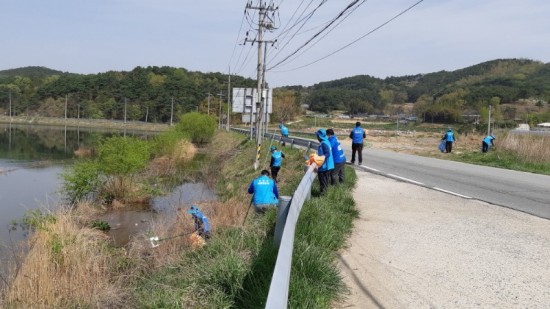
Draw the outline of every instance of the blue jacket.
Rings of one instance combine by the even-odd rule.
[[[484,138],[483,141],[484,142],[489,145],[493,144],[493,140],[496,139],[492,136],[488,136]]]
[[[448,130],[443,138],[445,141],[449,142],[453,142],[455,141],[454,134],[451,130]]]
[[[255,206],[258,205],[278,204],[278,190],[276,185],[274,181],[269,177],[265,175],[261,175],[253,180],[250,185],[248,189],[248,194],[253,194],[253,203]]]
[[[287,127],[281,124],[280,126],[279,124],[281,136],[282,135],[286,137],[289,135],[289,131]]]
[[[318,171],[321,172],[332,170],[334,169],[334,159],[332,153],[331,145],[326,134],[326,130],[320,129],[315,133],[321,143],[318,148],[317,154],[325,156],[325,160],[322,166],[318,168]]]
[[[284,155],[281,151],[277,150],[275,150],[274,152],[273,150],[271,157],[271,161],[270,166],[273,167],[281,167],[284,156]]]
[[[195,208],[191,213],[194,220],[194,227],[195,231],[198,231],[202,226],[203,232],[208,232],[210,231],[210,227],[209,222],[206,216],[197,208]]]
[[[364,130],[359,126],[357,126],[351,131],[350,136],[351,139],[352,137],[352,143],[357,144],[363,144],[363,139],[366,138],[366,134]]]
[[[328,138],[331,145],[332,153],[334,159],[334,164],[338,164],[344,162],[346,162],[346,159],[345,154],[342,148],[338,139],[333,135]]]

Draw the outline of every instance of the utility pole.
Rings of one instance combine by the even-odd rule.
[[[490,126],[491,122],[491,115],[492,105],[489,105],[488,123],[487,134],[488,135],[490,135],[491,133],[490,129],[491,130]]]
[[[171,110],[170,125],[171,127],[173,124],[173,111],[174,103],[174,99],[172,96],[171,101]]]
[[[67,119],[67,107],[68,99],[68,95],[66,94],[65,105],[64,114],[65,122]]]
[[[207,112],[208,116],[210,113],[209,114],[210,110],[210,98],[211,94],[209,93],[206,94],[208,95]]]
[[[127,99],[125,96],[124,101],[124,124],[126,124],[127,114]]]
[[[258,26],[257,37],[253,40],[246,39],[245,42],[251,41],[253,45],[256,40],[258,44],[257,84],[257,95],[255,108],[256,112],[255,126],[256,130],[256,137],[257,151],[254,165],[254,169],[257,170],[260,162],[260,156],[263,133],[263,125],[262,121],[266,100],[262,100],[263,90],[264,85],[263,80],[265,68],[265,64],[263,63],[262,50],[262,45],[268,42],[263,40],[263,35],[264,29],[271,30],[273,27],[272,23],[266,22],[266,13],[270,11],[275,11],[276,9],[272,3],[266,7],[264,3],[260,1],[259,6],[252,6],[251,3],[247,4],[246,9],[253,9],[259,11],[258,18]]]
[[[9,115],[11,121],[12,115],[12,103],[11,88],[9,91]]]
[[[221,120],[222,116],[222,100],[223,94],[220,89],[220,93],[218,94],[219,98],[219,108],[218,119],[218,128],[220,128],[221,130],[222,124]]]
[[[231,101],[230,101],[232,96],[230,92],[231,90],[231,77],[230,68],[229,66],[228,79],[228,83],[227,100],[227,104],[228,106],[227,111],[226,130],[227,131],[231,130],[230,129],[230,119]]]

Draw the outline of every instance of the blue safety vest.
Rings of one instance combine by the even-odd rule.
[[[454,134],[453,132],[448,131],[447,133],[446,131],[445,140],[448,142],[453,142],[455,141]]]
[[[318,171],[322,172],[334,169],[334,159],[332,155],[332,150],[331,145],[328,140],[326,138],[322,140],[320,145],[319,145],[317,154],[325,156],[325,160],[321,167],[318,168]],[[325,147],[322,146],[324,145]]]
[[[330,136],[329,139],[331,146],[334,163],[334,164],[338,164],[344,162],[346,162],[346,159],[345,154],[338,139],[334,136]]]
[[[287,127],[283,125],[281,125],[280,129],[281,135],[286,136],[290,135],[289,134],[289,131]]]
[[[262,175],[252,181],[251,185],[248,192],[253,194],[253,204],[256,205],[278,204],[278,200],[276,194],[274,193],[278,190],[274,189],[275,183],[272,179],[265,175]]]
[[[489,145],[491,145],[492,141],[494,138],[492,136],[488,136],[484,138],[483,141],[484,142]]]
[[[357,144],[362,144],[363,142],[364,134],[364,130],[360,127],[355,127],[352,131],[352,143]]]
[[[277,150],[272,153],[273,164],[271,165],[274,167],[280,167],[282,164],[282,160],[283,160],[282,156],[282,152]]]

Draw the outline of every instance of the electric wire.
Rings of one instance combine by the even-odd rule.
[[[358,0],[354,0],[344,8],[344,10],[339,13],[332,21],[308,40],[293,52],[271,67],[267,69],[270,70],[280,65],[286,61],[291,57],[294,55],[307,45],[324,31],[327,29],[342,16],[344,15],[344,13],[354,6],[360,1]]]
[[[357,5],[350,11],[346,12],[345,16],[341,19],[337,23],[321,36],[317,38],[315,42],[312,43],[306,48],[292,57],[292,59],[290,59],[286,62],[288,63],[292,62],[312,48],[333,31],[343,22],[354,12],[363,4],[369,0],[363,0],[362,2]]]
[[[367,36],[378,30],[399,17],[418,5],[425,0],[419,0],[414,4],[410,6],[393,17],[375,28],[340,48],[316,60],[301,66],[297,67],[287,70],[280,70],[276,72],[288,72],[293,71],[309,66],[325,59],[335,54],[356,43]],[[273,66],[267,70],[272,70],[275,66]]]
[[[240,34],[242,30],[245,18],[246,18],[246,8],[244,12],[243,11],[243,16],[241,20],[241,22],[237,35],[234,47],[229,61],[229,65],[227,66],[231,67],[231,65],[235,52],[236,49],[238,45]],[[242,48],[241,51],[242,53]]]

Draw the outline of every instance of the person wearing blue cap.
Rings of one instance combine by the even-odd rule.
[[[333,185],[340,184],[344,183],[344,177],[346,158],[345,154],[337,137],[336,137],[333,129],[327,129],[326,131],[329,141],[331,145],[332,155],[334,159],[334,168],[331,174],[331,184]]]
[[[452,129],[449,128],[442,138],[441,140],[446,142],[445,145],[445,152],[447,153],[451,153],[453,144],[456,140],[453,132]]]
[[[361,129],[361,124],[360,122],[356,122],[355,127],[350,133],[349,137],[352,139],[352,153],[351,164],[355,163],[356,152],[358,156],[358,162],[360,166],[362,163],[362,159],[363,141],[366,137],[366,133],[364,129],[362,127]]]
[[[325,129],[319,129],[316,133],[317,138],[320,143],[318,148],[317,155],[324,156],[326,157],[322,165],[317,169],[320,186],[320,193],[324,194],[330,182],[332,170],[334,169],[334,159],[332,153],[332,149]]]
[[[194,230],[198,235],[203,237],[205,239],[209,239],[210,237],[210,227],[209,222],[207,218],[199,209],[196,205],[192,205],[190,209],[186,211],[189,214],[191,214],[194,221]]]
[[[482,142],[482,152],[485,153],[488,151],[491,146],[494,146],[494,140],[496,139],[493,135],[489,135],[484,138]]]
[[[269,178],[270,174],[268,170],[262,170],[260,176],[254,179],[250,184],[248,188],[248,193],[253,195],[252,200],[256,213],[263,213],[270,207],[277,207],[278,203],[278,198],[279,196],[277,187],[273,179]]]
[[[273,146],[272,145],[270,149],[271,153],[271,159],[270,163],[271,173],[272,178],[276,183],[278,182],[277,177],[279,171],[282,165],[282,161],[285,156],[283,152],[279,150],[277,150],[277,147]]]

